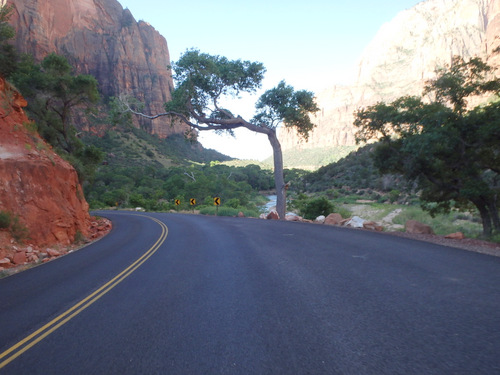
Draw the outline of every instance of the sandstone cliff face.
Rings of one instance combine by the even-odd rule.
[[[287,130],[280,132],[279,138],[284,150],[296,147],[303,148],[311,148],[355,144],[353,122],[354,118],[353,114],[356,109],[374,104],[378,101],[389,101],[404,95],[420,95],[426,80],[433,78],[436,66],[443,66],[451,61],[452,56],[459,55],[465,58],[479,56],[495,66],[500,67],[500,53],[493,53],[500,44],[500,0],[428,0],[418,4],[412,9],[401,12],[390,22],[383,25],[371,43],[365,50],[358,64],[356,82],[350,87],[334,87],[318,94],[317,99],[321,111],[317,114],[315,122],[318,126],[311,135],[307,143],[301,142],[296,134]]]
[[[36,132],[30,132],[27,128],[29,121],[22,109],[27,102],[0,77],[0,210],[7,211],[19,216],[21,222],[27,227],[31,241],[39,245],[51,245],[55,243],[65,245],[72,243],[78,231],[84,236],[89,235],[90,221],[88,209],[76,172],[71,165],[55,154]]]
[[[145,113],[163,113],[163,104],[171,98],[170,93],[173,88],[173,83],[169,69],[170,59],[166,40],[150,25],[142,21],[136,22],[129,10],[125,9],[115,0],[7,0],[16,7],[11,22],[16,30],[16,45],[19,50],[34,55],[36,60],[40,62],[48,53],[55,52],[68,58],[79,74],[91,74],[98,80],[100,91],[106,96],[118,96],[122,94],[129,94],[146,103]],[[178,124],[172,127],[168,121],[160,119],[154,121],[140,119],[141,125],[152,133],[164,138],[172,134],[184,132],[188,127]]]

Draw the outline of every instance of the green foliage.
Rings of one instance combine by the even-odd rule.
[[[354,151],[359,147],[355,146],[337,146],[333,147],[323,147],[319,148],[303,149],[299,147],[290,149],[283,150],[284,167],[290,169],[294,168],[313,171],[323,166],[334,163],[347,156],[350,152]],[[264,160],[265,163],[272,164],[272,156],[268,159]]]
[[[115,166],[140,166],[145,167],[153,165],[156,168],[190,164],[191,162],[204,163],[216,160],[223,161],[231,159],[213,150],[207,150],[202,148],[198,142],[192,143],[188,141],[181,135],[174,135],[170,136],[166,139],[160,139],[155,135],[151,135],[141,129],[130,127],[107,131],[104,136],[98,137],[87,133],[82,139],[87,144],[93,145],[100,149],[106,150],[108,156],[105,159],[106,163]],[[152,153],[154,157],[150,156]]]
[[[278,86],[265,92],[259,99],[256,105],[257,112],[252,121],[260,126],[264,126],[271,129],[275,129],[279,124],[284,123],[286,127],[294,127],[306,141],[310,132],[315,126],[312,122],[309,115],[320,110],[315,102],[313,93],[305,90],[295,91],[292,86],[288,85],[282,80]]]
[[[96,167],[101,161],[104,154],[92,146],[87,146],[78,138],[76,129],[71,120],[75,109],[89,108],[99,100],[99,95],[97,89],[97,82],[94,77],[87,75],[73,75],[71,66],[65,58],[52,53],[43,60],[40,65],[35,64],[32,57],[24,55],[18,66],[16,72],[12,74],[11,79],[27,100],[28,104],[27,110],[30,116],[35,122],[40,134],[62,157],[71,162],[78,172],[81,181],[91,181]]]
[[[8,212],[1,210],[0,213],[0,229],[6,229],[10,227],[11,221],[11,216]]]
[[[17,242],[21,242],[28,238],[29,233],[27,227],[23,224],[20,221],[19,217],[16,215],[11,218],[11,220],[10,231],[12,236]]]
[[[428,211],[424,211],[420,206],[403,206],[400,213],[392,220],[394,224],[404,225],[409,220],[415,220],[430,226],[437,235],[445,235],[459,231],[465,234],[467,237],[472,238],[479,237],[481,233],[481,224],[474,220],[474,216],[466,215],[455,210],[447,213],[443,213],[431,216]]]
[[[313,93],[305,91],[296,91],[291,87],[282,82],[275,88],[265,92],[257,104],[257,113],[253,119],[248,121],[239,116],[234,115],[231,111],[220,106],[220,100],[224,97],[230,96],[235,97],[242,93],[254,93],[261,85],[265,70],[262,63],[238,60],[229,60],[225,57],[217,56],[201,53],[197,50],[191,50],[185,52],[174,66],[175,76],[177,87],[172,94],[172,101],[166,104],[166,113],[161,114],[172,117],[179,117],[193,128],[200,130],[214,130],[218,132],[224,131],[232,133],[235,128],[244,127],[252,131],[267,135],[273,149],[275,170],[274,174],[277,199],[277,212],[284,217],[285,207],[285,200],[283,176],[283,166],[281,150],[276,133],[277,126],[282,122],[286,126],[295,127],[299,133],[306,138],[313,127],[309,115],[318,110]]]
[[[236,208],[224,206],[217,208],[213,206],[208,206],[200,208],[200,214],[205,215],[209,215],[216,216],[214,215],[222,216],[237,217],[239,212],[243,212],[246,217],[259,217],[259,212],[254,209],[240,208]]]
[[[306,203],[304,209],[301,213],[304,217],[304,218],[312,220],[321,215],[327,216],[334,211],[334,206],[327,198],[323,197],[319,197],[311,200]]]
[[[257,210],[253,202],[260,198],[258,191],[268,189],[272,186],[272,179],[271,172],[267,170],[261,170],[259,166],[233,167],[210,163],[203,165],[192,164],[185,167],[180,166],[167,168],[160,165],[138,166],[125,166],[109,163],[100,166],[92,184],[85,187],[85,193],[91,208],[102,208],[106,206],[133,207],[142,207],[148,210],[166,210],[171,209],[188,210],[193,208],[189,206],[189,199],[194,198],[199,203],[204,202],[208,205],[213,205],[213,197],[220,196],[224,205],[232,208]],[[181,206],[174,206],[174,199],[181,199]]]
[[[0,229],[8,229],[12,236],[17,242],[21,242],[28,238],[28,230],[25,225],[21,223],[18,215],[14,215],[11,213],[0,209]]]
[[[314,197],[309,197],[304,194],[299,194],[296,198],[291,201],[291,207],[297,211],[302,216],[306,219],[313,220],[321,215],[327,216],[331,213],[335,212],[336,208],[334,204],[324,196]]]
[[[367,145],[351,153],[337,162],[321,167],[317,171],[306,174],[303,178],[305,187],[305,191],[314,192],[320,192],[329,190],[340,196],[350,195],[356,193],[365,198],[363,199],[375,199],[374,191],[377,191],[379,195],[383,196],[392,190],[399,190],[401,193],[400,199],[406,200],[412,192],[413,184],[398,174],[386,175],[382,175],[374,165],[373,154],[376,146],[372,145]]]
[[[420,199],[431,213],[448,212],[453,207],[465,207],[471,203],[475,205],[481,214],[483,221],[483,229],[486,236],[490,235],[493,227],[500,232],[500,221],[495,198],[500,190],[500,155],[498,146],[500,142],[500,103],[498,94],[500,93],[500,80],[490,77],[490,68],[479,59],[472,59],[467,62],[455,57],[451,66],[439,72],[438,77],[427,85],[424,94],[433,97],[433,102],[427,103],[416,97],[402,97],[389,104],[380,103],[357,112],[355,124],[359,129],[356,135],[357,141],[367,141],[375,137],[381,138],[382,142],[375,150],[375,164],[382,173],[398,173],[417,183],[421,193]],[[466,106],[470,95],[493,93],[497,101],[470,109]]]
[[[10,42],[15,36],[15,31],[13,27],[9,25],[8,21],[12,15],[13,9],[13,5],[5,6],[0,6],[0,76],[6,77],[8,78],[11,74],[15,72],[16,68],[17,53],[14,47]]]
[[[178,84],[173,96],[172,102],[167,103],[167,110],[174,110],[186,114],[192,111],[203,116],[203,111],[207,108],[211,108],[214,101],[226,95],[236,97],[242,92],[255,92],[260,86],[265,70],[261,63],[238,60],[228,60],[226,57],[206,54],[196,50],[187,50],[173,67],[175,73],[174,78]],[[211,118],[222,117],[227,117],[223,110],[214,109]]]

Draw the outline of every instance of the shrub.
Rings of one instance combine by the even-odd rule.
[[[304,218],[312,220],[321,215],[327,216],[334,211],[334,206],[327,198],[323,197],[319,197],[306,202],[304,209],[301,213]]]
[[[233,208],[238,208],[240,206],[240,202],[238,198],[232,198],[226,202],[226,205]]]
[[[11,217],[10,213],[7,212],[2,210],[1,212],[0,210],[0,229],[6,229],[10,227],[11,223]]]
[[[28,230],[25,225],[21,223],[17,215],[13,216],[11,213],[2,210],[0,213],[0,229],[9,229],[12,236],[17,242],[21,242],[28,237]]]
[[[10,227],[10,231],[12,236],[17,242],[21,242],[28,237],[28,230],[20,221],[18,216],[17,215],[12,218]]]

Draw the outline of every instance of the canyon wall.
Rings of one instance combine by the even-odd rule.
[[[170,58],[166,40],[148,23],[141,21],[137,22],[129,10],[124,8],[115,0],[8,0],[15,8],[11,23],[16,29],[16,47],[22,52],[31,54],[40,62],[48,53],[55,52],[66,57],[79,74],[91,74],[98,80],[101,93],[106,97],[128,94],[145,103],[144,112],[153,114],[163,112],[163,104],[170,99],[173,82],[169,68]],[[135,118],[136,124],[163,138],[175,133],[184,133],[187,129],[186,125],[176,124],[172,127],[166,119],[151,120]]]
[[[379,101],[389,101],[404,95],[421,95],[426,80],[433,78],[436,68],[449,63],[454,55],[459,55],[465,58],[479,56],[495,67],[500,67],[500,54],[497,50],[500,44],[500,0],[426,0],[407,10],[401,12],[390,22],[382,26],[372,41],[365,49],[358,63],[355,83],[349,86],[336,86],[317,94],[317,100],[320,110],[313,120],[317,125],[307,142],[301,141],[296,133],[287,129],[279,131],[279,138],[284,150],[296,148],[303,149],[355,145],[354,135],[356,130],[353,125],[354,113],[356,109],[374,104]]]
[[[19,217],[20,223],[27,228],[30,241],[39,245],[47,245],[58,244],[67,245],[73,242],[78,233],[85,237],[90,234],[90,218],[86,201],[75,170],[70,164],[62,159],[44,142],[33,128],[23,110],[28,103],[0,77],[0,210],[8,212]]]

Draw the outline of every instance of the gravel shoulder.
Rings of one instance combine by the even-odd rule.
[[[481,240],[467,238],[460,240],[443,238],[445,236],[422,234],[413,234],[402,232],[383,232],[391,235],[418,240],[461,249],[490,255],[500,257],[500,243],[493,243]]]

